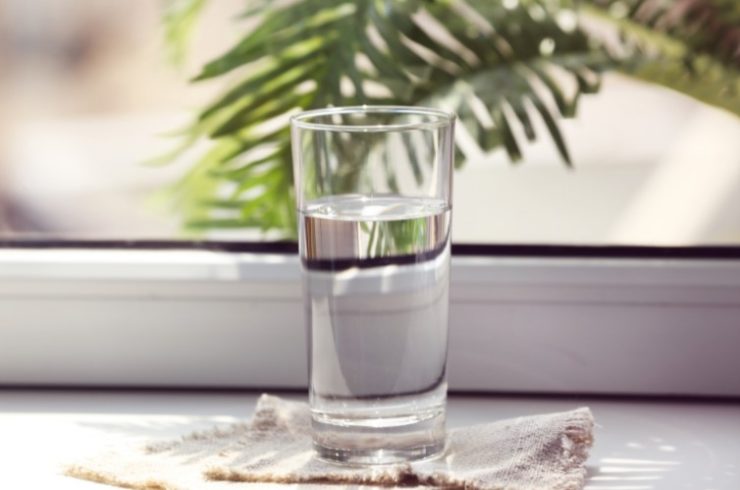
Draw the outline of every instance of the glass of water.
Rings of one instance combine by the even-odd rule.
[[[445,448],[446,358],[447,354],[451,192],[454,151],[454,115],[440,110],[414,107],[366,106],[329,108],[301,113],[291,119],[292,147],[309,350],[310,401],[314,447],[324,460],[361,464],[384,464],[410,461],[440,454]]]

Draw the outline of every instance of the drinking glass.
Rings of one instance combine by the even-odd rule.
[[[330,108],[300,113],[291,119],[291,134],[309,354],[309,396],[314,446],[320,457],[330,461],[363,464],[399,463],[439,455],[445,448],[446,363],[447,358],[451,191],[454,151],[454,115],[440,110],[416,107],[363,106]]]

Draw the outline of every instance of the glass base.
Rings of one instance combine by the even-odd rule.
[[[445,414],[443,409],[430,413],[403,417],[362,419],[349,419],[323,414],[313,414],[312,421],[314,447],[319,457],[329,462],[353,465],[379,465],[404,463],[437,457],[443,454],[445,447]]]

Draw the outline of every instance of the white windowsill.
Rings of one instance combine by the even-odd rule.
[[[585,490],[735,490],[740,487],[740,467],[736,458],[740,451],[740,402],[660,402],[579,398],[543,398],[476,396],[452,396],[448,406],[449,426],[454,427],[525,415],[565,410],[584,405],[590,406],[596,419],[595,444],[587,462],[588,478]],[[0,390],[0,432],[3,436],[0,452],[4,470],[0,474],[0,488],[52,488],[62,490],[102,489],[107,487],[63,477],[60,473],[62,466],[96,454],[105,448],[160,439],[172,439],[193,431],[245,419],[252,413],[257,393],[154,392],[26,391]],[[269,488],[307,488],[303,486],[275,486]],[[261,488],[265,485],[244,485],[244,488]]]
[[[296,256],[273,254],[238,254],[204,251],[29,250],[4,249],[0,251],[0,385],[176,386],[271,387],[298,388],[305,385],[305,354],[299,267]],[[452,268],[449,374],[451,390],[571,393],[611,393],[740,396],[740,356],[740,261],[727,260],[677,260],[454,257]]]

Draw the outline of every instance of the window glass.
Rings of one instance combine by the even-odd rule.
[[[171,136],[193,117],[195,109],[208,101],[220,88],[216,85],[188,85],[188,78],[201,64],[230,46],[238,33],[232,21],[242,2],[231,0],[214,1],[203,13],[184,66],[175,66],[169,61],[162,28],[163,3],[141,0],[114,2],[106,0],[3,0],[0,4],[0,186],[0,239],[112,239],[117,240],[183,238],[177,217],[162,197],[162,192],[188,170],[179,164],[162,166],[146,165],[150,160],[172,149],[179,141]]]
[[[108,0],[2,0],[0,10],[0,240],[113,239],[190,239],[165,191],[189,170],[187,160],[159,166],[144,163],[174,148],[179,140],[168,135],[188,123],[200,108],[224,89],[225,80],[192,85],[187,81],[207,61],[230,47],[250,26],[234,19],[245,3],[237,0],[208,2],[195,29],[184,64],[178,67],[169,62],[163,39],[162,3],[140,0],[114,3]],[[682,95],[617,74],[605,75],[600,94],[582,97],[577,118],[559,123],[572,156],[573,169],[564,165],[541,120],[534,121],[539,138],[535,143],[522,145],[523,160],[513,166],[504,150],[466,152],[469,160],[455,173],[453,239],[459,243],[498,243],[616,245],[737,245],[740,238],[740,118]],[[206,231],[204,236],[215,239],[274,239],[280,234],[238,229]],[[511,128],[520,141],[527,140],[519,126]]]

